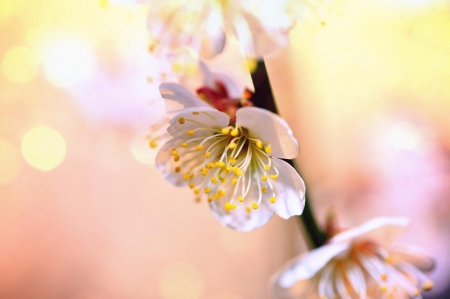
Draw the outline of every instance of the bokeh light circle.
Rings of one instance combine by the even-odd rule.
[[[10,142],[6,140],[0,139],[0,185],[8,184],[16,179],[20,173],[22,163],[19,149],[15,145]]]
[[[26,83],[32,80],[36,76],[38,69],[38,62],[33,51],[29,48],[22,46],[17,46],[8,50],[8,51],[4,56],[2,60],[2,65],[1,65],[3,74],[10,80],[17,83]]]
[[[202,276],[196,268],[188,263],[179,262],[170,265],[166,268],[160,280],[159,288],[162,296],[166,299],[199,299],[204,289],[204,284]]]
[[[28,132],[24,137],[22,141],[22,153],[26,161],[32,166],[43,171],[48,171],[53,169],[61,163],[65,156],[66,152],[66,144],[62,136],[54,130],[46,127],[38,127]]]

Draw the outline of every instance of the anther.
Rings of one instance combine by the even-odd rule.
[[[208,150],[205,155],[205,158],[209,158],[211,155],[211,154]]]
[[[256,210],[256,209],[260,208],[259,207],[258,203],[252,203],[252,208]]]
[[[270,198],[270,203],[274,204],[276,201],[276,197],[274,196]]]
[[[200,190],[198,189],[194,189],[194,194],[198,195],[200,192]]]
[[[217,161],[215,164],[215,166],[217,166],[221,168],[223,168],[225,165],[226,164],[222,161]]]
[[[222,128],[221,131],[222,134],[227,135],[230,133],[230,128],[226,127],[227,128]]]
[[[210,187],[206,187],[205,189],[204,187],[204,192],[207,193],[208,193],[212,190],[211,189]]]
[[[204,149],[204,146],[203,145],[199,145],[195,148],[200,151],[200,150]]]
[[[268,171],[270,170],[270,166],[267,164],[265,164],[264,168],[267,172]]]
[[[189,182],[189,186],[192,190],[195,186],[195,184],[191,182],[190,184]]]
[[[253,210],[249,207],[246,207],[246,211],[249,213],[253,212],[251,211]]]
[[[226,171],[231,172],[232,170],[232,166],[231,165],[227,165],[225,169]]]
[[[181,147],[185,148],[189,145],[186,143],[181,143],[181,145],[180,143]]]
[[[267,189],[264,185],[261,189],[261,190],[263,193],[267,193]]]
[[[233,165],[236,163],[236,159],[233,157],[232,156],[229,160],[230,164]]]
[[[233,178],[232,181],[232,185],[236,185],[237,181],[237,178]]]
[[[176,151],[175,149],[171,151],[171,153],[173,156],[177,156],[178,155],[178,151]]]
[[[195,111],[191,113],[194,115],[198,115],[200,113]]]
[[[431,290],[434,286],[434,282],[430,280],[427,280],[423,282],[421,287],[422,287],[423,290],[427,291]]]
[[[216,184],[218,180],[216,179],[218,178],[214,177],[212,178],[211,179],[211,183]]]
[[[203,175],[207,175],[208,173],[208,169],[206,168],[202,168],[201,172]]]
[[[190,179],[190,175],[189,174],[185,174],[183,177],[184,180],[187,181]]]
[[[174,156],[174,161],[177,162],[180,160],[180,156],[178,155],[176,156]]]
[[[260,149],[264,148],[263,147],[263,144],[261,140],[257,140],[256,142],[256,146]]]
[[[264,149],[264,151],[268,154],[269,154],[273,151],[272,150],[270,146],[266,146]]]
[[[262,181],[267,181],[268,177],[265,173],[262,177]]]
[[[233,149],[236,148],[236,143],[230,143],[228,146],[229,149]]]
[[[185,122],[185,121],[184,117],[182,117],[178,118],[179,125],[180,124],[184,124]]]
[[[380,286],[381,293],[382,292],[384,293],[388,292],[388,287],[385,285],[384,285]]]
[[[213,197],[211,196],[208,197],[208,202],[212,202],[213,201]]]
[[[188,132],[186,132],[190,135],[194,135],[195,133],[195,131],[193,130],[188,130]]]
[[[178,165],[175,169],[175,172],[178,173],[182,170],[181,169]]]
[[[218,195],[221,197],[225,196],[226,192],[224,190],[220,189],[218,192]]]
[[[236,129],[231,130],[230,135],[234,137],[238,135],[239,134],[239,130],[235,128]]]
[[[386,281],[387,279],[387,275],[388,274],[384,273],[382,274],[381,274],[380,278],[382,279],[380,280]]]
[[[270,175],[270,177],[272,180],[276,180],[278,177],[278,175]]]
[[[149,144],[150,148],[154,148],[153,149],[157,147],[158,145],[156,141],[156,139],[155,141],[154,139],[150,141]]]
[[[236,208],[236,205],[231,203],[227,202],[224,207],[226,211],[229,211]]]

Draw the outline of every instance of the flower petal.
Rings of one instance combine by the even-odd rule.
[[[226,88],[229,98],[239,98],[242,96],[244,89],[239,88],[233,79],[223,74],[215,73],[210,71],[207,65],[202,61],[200,61],[200,67],[203,74],[204,80],[203,84],[213,89],[217,88],[216,87],[216,82],[218,81],[224,84]]]
[[[372,240],[383,246],[389,245],[409,224],[409,219],[402,217],[377,217],[379,218],[374,218],[366,222],[361,225],[344,231],[336,235],[330,239],[329,243],[338,243],[351,241],[356,242],[360,240]]]
[[[262,140],[263,141],[271,142],[272,150],[271,156],[289,159],[295,158],[298,154],[299,148],[297,140],[294,137],[292,131],[286,122],[282,118],[275,114],[264,109],[253,107],[245,107],[237,110],[236,117],[236,124],[248,129],[253,136]]]
[[[182,86],[178,84],[174,83],[162,83],[159,88],[161,95],[165,101],[167,114],[171,117],[175,114],[187,108],[196,107],[207,107],[211,108],[210,105],[193,94],[188,90]]]
[[[230,201],[233,194],[233,188],[231,184],[228,184],[226,190],[225,189],[227,195],[210,203],[210,206],[215,217],[224,225],[242,232],[250,231],[262,226],[268,222],[273,216],[274,212],[269,205],[272,205],[267,201],[261,201],[258,209],[251,209],[249,213],[246,208],[251,207],[251,203],[256,202],[258,197],[259,191],[257,184],[252,184],[249,192],[244,202],[237,208],[227,212],[224,208],[225,204]],[[239,205],[239,202],[235,203]]]
[[[169,121],[168,133],[175,137],[176,136],[181,133],[185,133],[189,130],[193,130],[200,127],[209,128],[220,128],[228,126],[230,118],[227,114],[219,111],[215,109],[208,107],[191,107],[183,110],[172,118]],[[212,135],[211,131],[196,132],[196,136],[208,135]],[[180,119],[185,119],[184,123],[180,123]]]
[[[421,249],[411,245],[405,246],[397,245],[392,247],[391,254],[393,263],[400,262],[406,262],[413,265],[420,270],[424,272],[428,272],[433,270],[436,265],[436,261],[426,252]]]
[[[272,158],[273,165],[278,169],[279,173],[277,180],[272,182],[277,191],[277,200],[271,207],[280,217],[287,219],[295,215],[301,215],[305,205],[305,196],[306,188],[302,179],[294,168],[284,161],[276,158]]]
[[[328,244],[311,251],[291,260],[281,270],[277,278],[277,285],[284,288],[291,288],[297,281],[309,279],[316,275],[331,259],[342,253],[350,248],[350,244],[346,243],[342,243],[338,244]]]
[[[164,144],[160,149],[156,157],[155,164],[158,169],[162,172],[164,177],[171,183],[176,186],[185,186],[189,184],[183,179],[182,175],[175,171],[176,165],[171,154],[171,150],[178,147],[180,141],[174,138]]]

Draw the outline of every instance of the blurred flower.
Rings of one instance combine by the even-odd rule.
[[[303,181],[294,169],[287,163],[271,156],[290,159],[298,155],[298,144],[286,122],[274,113],[255,107],[249,107],[245,97],[239,100],[229,98],[226,86],[215,80],[216,88],[206,87],[197,90],[202,99],[195,96],[183,87],[173,83],[163,83],[160,88],[163,97],[166,101],[166,109],[169,115],[175,113],[169,122],[168,132],[172,139],[162,146],[156,158],[156,165],[168,181],[177,186],[189,186],[197,197],[206,197],[216,218],[223,224],[240,231],[248,231],[264,225],[275,213],[286,219],[294,215],[299,215],[303,212],[305,187]],[[174,104],[178,104],[178,110],[173,110]],[[243,104],[248,106],[239,108]]]
[[[135,3],[139,4],[146,3],[150,4],[148,23],[149,31],[156,45],[160,45],[178,50],[184,47],[192,48],[201,58],[210,58],[221,52],[225,46],[226,35],[236,38],[249,56],[261,57],[263,55],[268,54],[287,44],[289,30],[294,26],[295,22],[287,9],[304,9],[298,5],[287,5],[287,0],[192,0],[188,1],[174,0],[115,0],[120,3]],[[297,17],[301,12],[294,13]]]
[[[379,217],[371,220],[357,227],[343,231],[330,239],[328,244],[296,258],[272,277],[272,291],[276,298],[340,298],[420,298],[421,290],[430,290],[433,286],[433,282],[426,277],[422,272],[431,270],[434,265],[434,261],[417,249],[410,247],[388,248],[390,243],[396,238],[409,223],[408,219],[399,217],[395,218]]]

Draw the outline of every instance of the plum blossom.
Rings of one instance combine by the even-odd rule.
[[[252,107],[248,100],[249,94],[247,90],[241,98],[233,98],[228,91],[235,94],[237,88],[228,82],[217,80],[206,80],[207,85],[197,90],[198,97],[176,83],[165,83],[160,86],[161,93],[166,103],[166,110],[170,117],[168,131],[171,139],[162,146],[157,155],[156,164],[168,181],[177,186],[189,186],[198,199],[205,198],[209,203],[215,217],[223,224],[239,231],[248,231],[264,225],[275,213],[286,219],[294,215],[300,215],[304,209],[305,184],[293,167],[279,158],[292,159],[298,155],[298,144],[286,122],[276,114],[260,108]]]
[[[384,298],[391,299],[421,298],[421,291],[433,288],[433,282],[422,272],[431,270],[434,265],[433,260],[417,249],[412,247],[388,246],[398,236],[409,223],[408,219],[400,217],[379,217],[371,220],[357,227],[349,229],[337,234],[325,245],[300,256],[294,259],[272,277],[271,282],[271,290],[275,298],[317,298],[321,299],[360,298]]]

